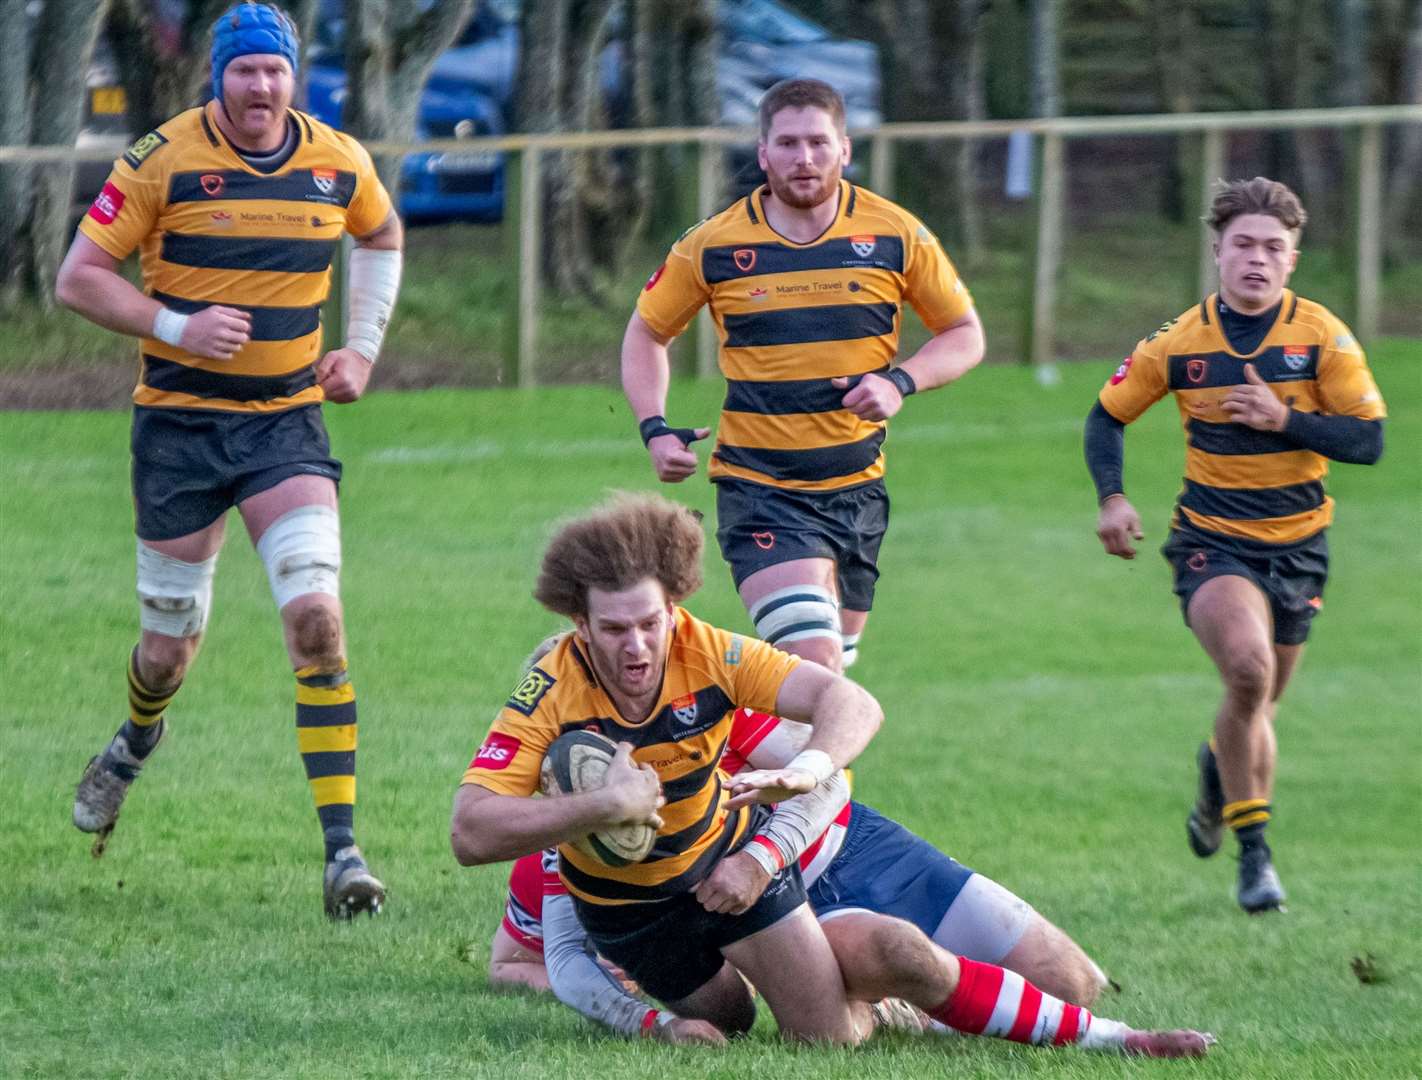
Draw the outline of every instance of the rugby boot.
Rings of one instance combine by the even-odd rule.
[[[80,831],[101,834],[95,843],[95,858],[102,854],[104,843],[115,824],[128,790],[145,763],[166,735],[166,722],[160,721],[162,725],[157,739],[147,754],[141,758],[134,754],[123,734],[116,734],[101,755],[90,760],[77,787],[73,811],[73,822]]]
[[[331,919],[344,920],[363,912],[373,916],[380,912],[385,898],[385,887],[370,871],[357,846],[351,845],[337,851],[334,858],[326,864],[323,881],[323,895],[325,912]]]
[[[1284,911],[1285,894],[1279,878],[1272,865],[1271,852],[1267,844],[1260,842],[1241,849],[1236,898],[1242,909],[1249,914],[1257,914],[1269,911]]]
[[[919,1034],[929,1031],[932,1026],[932,1020],[921,1009],[900,998],[887,997],[871,1004],[870,1009],[876,1030],[896,1030]]]
[[[1217,1041],[1212,1034],[1182,1029],[1165,1031],[1132,1031],[1127,1034],[1122,1045],[1122,1053],[1135,1056],[1166,1058],[1203,1057]]]
[[[1225,801],[1216,761],[1207,741],[1200,745],[1197,757],[1199,776],[1197,799],[1187,818],[1187,834],[1192,853],[1201,858],[1207,858],[1219,851],[1223,836],[1223,822],[1222,813]]]

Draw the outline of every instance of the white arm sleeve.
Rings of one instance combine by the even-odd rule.
[[[571,898],[565,895],[545,897],[542,909],[545,963],[551,987],[560,1001],[592,1020],[625,1035],[636,1036],[642,1033],[649,1012],[658,1013],[656,1020],[662,1024],[674,1017],[665,1010],[658,1010],[631,994],[603,968],[577,918]]]
[[[842,772],[835,772],[811,791],[777,804],[766,824],[757,835],[773,843],[783,860],[780,867],[771,865],[772,856],[761,844],[751,843],[743,849],[760,863],[772,875],[799,858],[810,845],[824,833],[850,798],[850,783]],[[792,761],[808,740],[812,730],[809,725],[781,718],[778,724],[747,756],[748,766],[760,769],[782,768]]]
[[[757,835],[773,844],[781,859],[780,866],[773,866],[771,853],[758,843],[747,844],[742,850],[758,861],[772,876],[782,868],[799,859],[812,843],[825,833],[850,798],[850,784],[842,771],[837,771],[810,791],[776,804],[771,815]]]
[[[398,292],[403,262],[402,251],[355,246],[348,259],[348,322],[345,345],[373,363],[378,355]]]

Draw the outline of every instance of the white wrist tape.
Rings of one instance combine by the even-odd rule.
[[[357,247],[351,252],[348,262],[348,322],[345,347],[354,350],[373,363],[378,355],[399,288],[403,259],[402,251]]]
[[[153,336],[166,344],[176,347],[180,346],[183,332],[191,316],[175,312],[163,306],[158,312],[154,319]]]
[[[774,854],[757,840],[753,840],[742,847],[741,852],[756,861],[769,877],[774,878],[783,867],[778,864]]]
[[[797,769],[809,772],[814,776],[816,784],[824,783],[836,770],[835,766],[828,754],[822,751],[813,749],[807,749],[802,751],[785,766],[788,769]]]

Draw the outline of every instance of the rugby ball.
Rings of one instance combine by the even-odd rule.
[[[549,746],[540,769],[540,791],[546,796],[553,797],[598,789],[604,785],[606,772],[616,752],[616,744],[596,731],[578,730],[559,736]],[[593,860],[610,867],[621,867],[640,862],[650,853],[656,838],[656,830],[648,824],[628,824],[597,831],[572,842],[572,846]]]

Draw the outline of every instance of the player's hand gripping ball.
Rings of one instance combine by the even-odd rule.
[[[561,735],[549,745],[540,770],[540,792],[551,797],[594,790],[604,786],[606,773],[617,748],[611,740],[594,731],[578,730]],[[656,838],[656,829],[647,824],[629,823],[599,830],[573,842],[575,848],[592,859],[611,867],[625,866],[642,861],[650,853]]]

